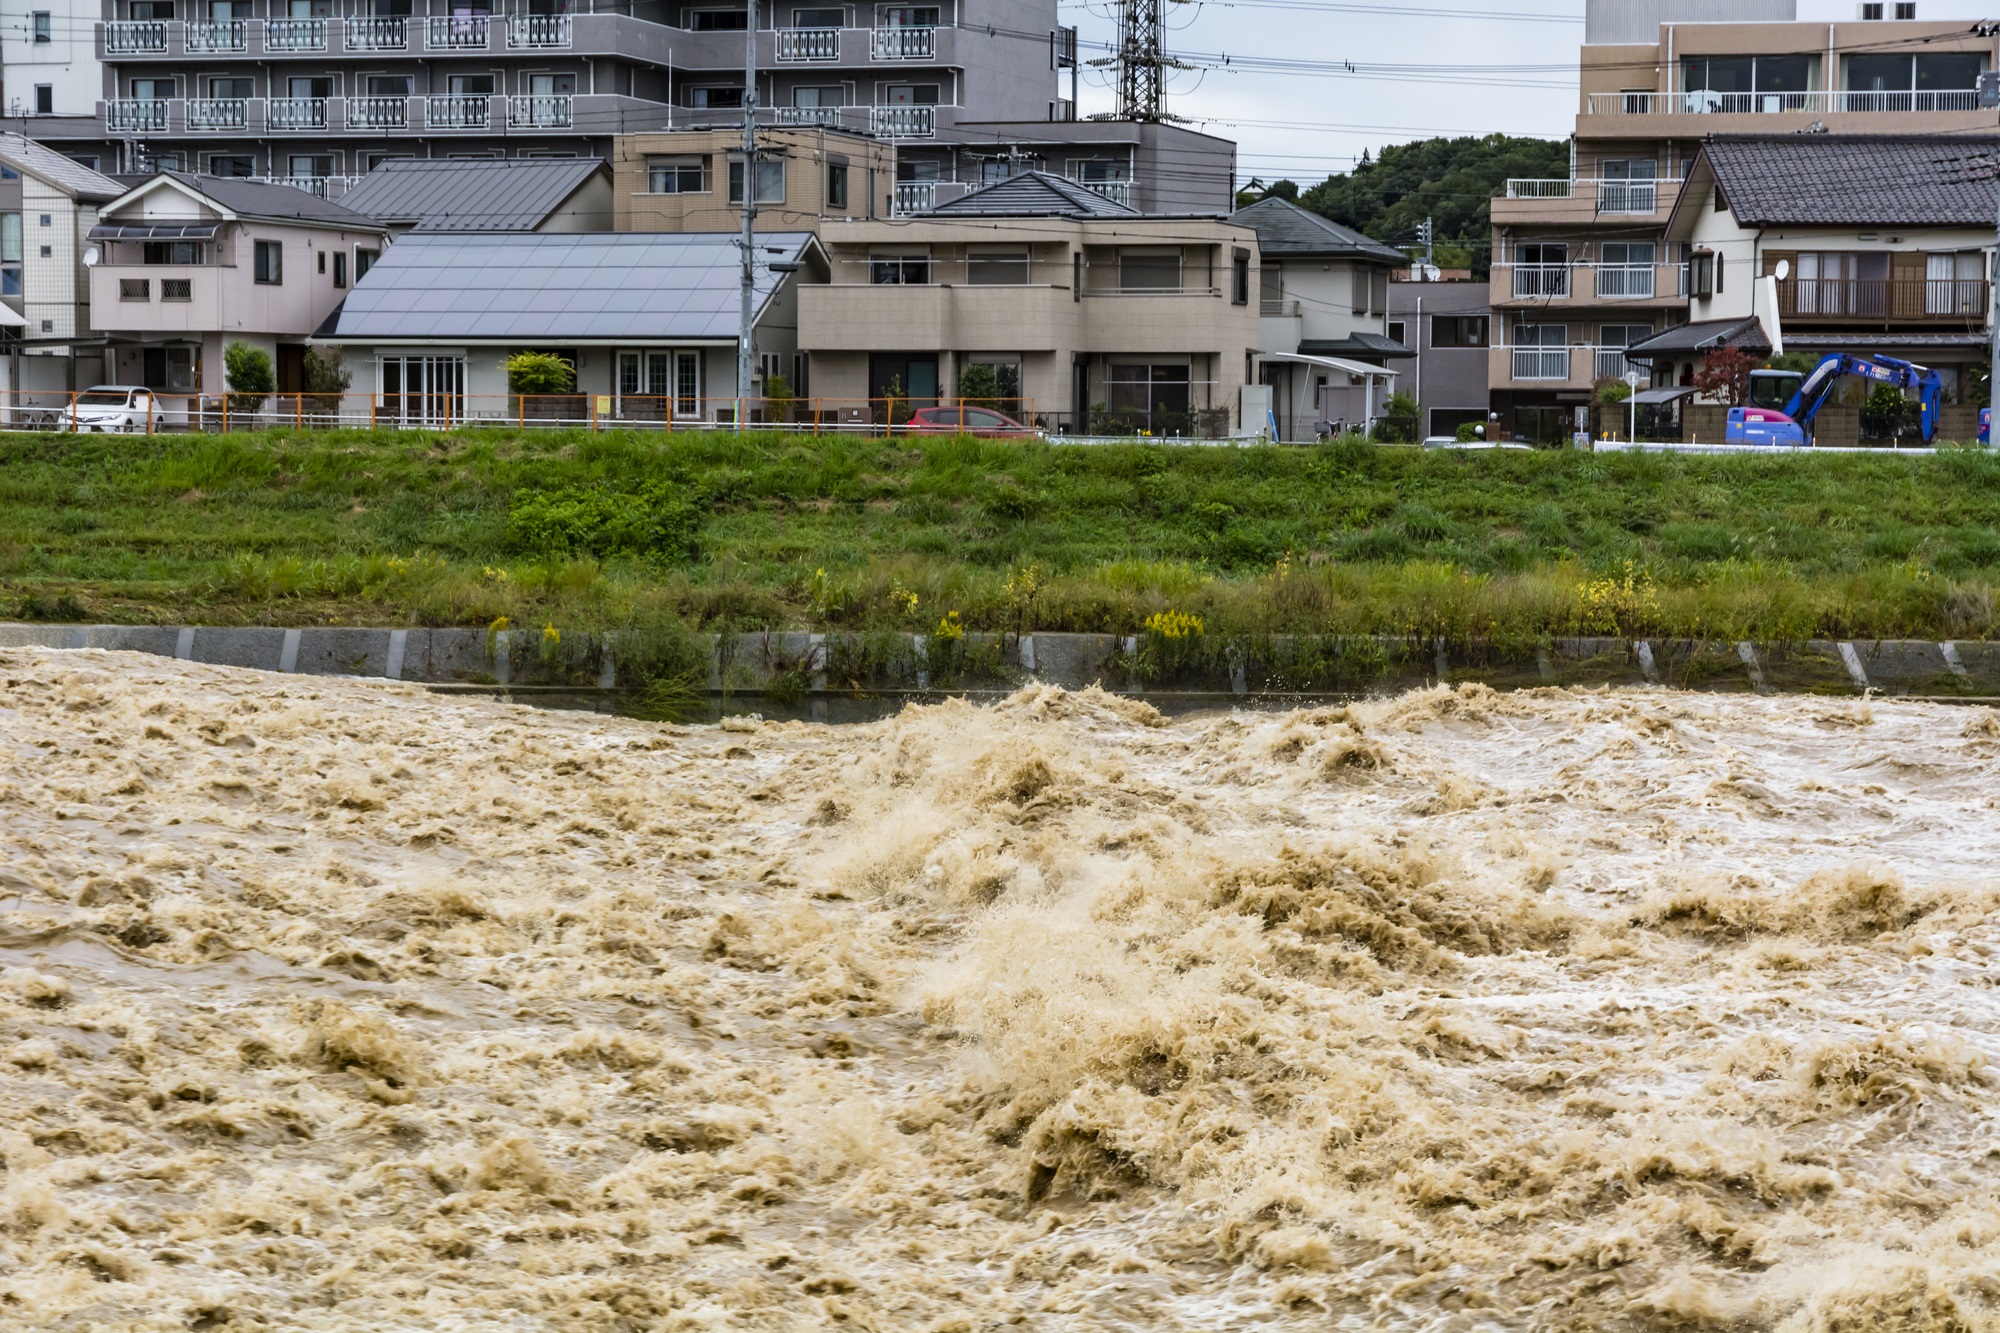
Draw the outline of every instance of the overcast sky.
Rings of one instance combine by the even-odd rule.
[[[1577,51],[1583,35],[1582,0],[1178,0],[1165,0],[1168,50],[1197,56],[1204,68],[1174,73],[1169,84],[1169,108],[1194,128],[1238,141],[1240,176],[1317,181],[1387,144],[1429,137],[1492,133],[1565,138],[1574,128]],[[1106,0],[1063,0],[1063,21],[1079,26],[1086,60],[1106,54],[1088,44],[1112,41],[1115,7]],[[2000,16],[2000,0],[1919,0],[1919,17],[1942,20]],[[1112,110],[1111,71],[1084,68],[1080,114]],[[1854,0],[1798,0],[1800,20],[1853,19]]]

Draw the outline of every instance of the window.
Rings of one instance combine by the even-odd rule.
[[[691,28],[695,31],[744,31],[748,25],[747,9],[731,10],[698,10],[691,13]]]
[[[1817,69],[1817,57],[1805,55],[1690,57],[1683,62],[1682,72],[1686,111],[1728,113],[1798,111],[1814,109],[1809,103]]]
[[[1916,17],[1916,5],[1913,0],[1905,0],[1895,4],[1894,17],[1900,21],[1913,21]]]
[[[41,258],[53,258],[53,246],[44,244],[39,247],[39,254]]]
[[[18,212],[0,213],[0,295],[19,296],[23,294],[22,264],[22,218]]]
[[[794,8],[793,13],[793,26],[797,28],[842,28],[845,24],[845,10],[839,7],[828,8]]]
[[[1883,16],[1883,3],[1871,2],[1860,4],[1860,17],[1862,21],[1880,21]]]
[[[1985,309],[1984,272],[1984,255],[1978,251],[1963,251],[1954,253],[1933,253],[1926,255],[1926,314],[1959,315],[1979,315]]]
[[[39,225],[45,228],[53,226],[52,214],[39,214]]]
[[[929,255],[921,253],[875,254],[870,257],[870,282],[875,285],[922,285],[931,282]]]
[[[1851,55],[1845,59],[1846,110],[1903,110],[1974,109],[1977,105],[1976,87],[1980,75],[1987,65],[1987,56],[1976,52],[1934,52],[1917,54],[1877,53]]]
[[[356,283],[363,279],[379,258],[379,250],[367,248],[356,248],[355,253],[354,274]]]
[[[827,204],[829,208],[844,209],[848,207],[848,166],[844,163],[830,163],[827,169]]]
[[[1371,313],[1378,314],[1386,313],[1388,302],[1389,275],[1387,270],[1377,269],[1370,274],[1370,298],[1369,309]]]
[[[347,287],[347,255],[343,252],[333,254],[332,258],[333,268],[332,272],[333,280],[333,286],[337,289],[343,289]]]
[[[185,302],[191,300],[191,279],[161,279],[161,301],[166,302]]]
[[[1180,289],[1182,256],[1179,250],[1126,249],[1119,252],[1119,288],[1123,291],[1176,291]]]
[[[259,240],[254,243],[254,281],[259,284],[274,285],[282,283],[282,247],[280,242]]]
[[[1030,278],[1030,254],[1024,250],[988,250],[980,248],[969,252],[967,258],[967,282],[971,285],[1026,285]]]
[[[1440,316],[1432,316],[1431,341],[1433,348],[1482,348],[1487,346],[1489,337],[1488,316]]]
[[[251,78],[237,77],[211,77],[208,81],[209,97],[216,99],[247,99],[254,96],[254,82]]]
[[[150,280],[142,278],[120,278],[119,283],[119,300],[124,301],[137,301],[142,302],[150,300]]]
[[[904,106],[937,105],[939,100],[939,86],[935,84],[888,84],[882,86],[878,106]]]
[[[1186,364],[1112,364],[1107,381],[1108,405],[1115,423],[1120,427],[1148,430],[1157,435],[1184,433],[1190,424],[1191,393],[1190,372]]]
[[[940,14],[939,7],[923,7],[896,6],[879,8],[878,25],[885,27],[934,27],[938,25]]]
[[[52,17],[50,11],[35,11],[32,16],[33,32],[33,42],[38,45],[52,42]]]
[[[654,157],[648,160],[648,191],[655,194],[682,194],[701,193],[705,191],[704,159],[698,156]]]
[[[170,100],[175,96],[177,84],[174,78],[136,78],[131,81],[132,98],[141,101],[153,101]]]
[[[759,159],[756,164],[756,203],[783,203],[785,199],[785,163],[780,159]],[[740,158],[729,163],[729,203],[741,203],[743,196],[743,165]]]
[[[203,262],[202,245],[199,241],[153,241],[144,243],[142,254],[143,263],[147,265],[198,265]]]
[[[796,87],[793,93],[793,105],[798,108],[816,109],[839,108],[846,106],[846,89],[844,85],[809,85]]]
[[[720,86],[693,87],[690,91],[690,105],[697,108],[740,108],[743,104],[743,89],[739,86],[734,87]]]
[[[381,360],[382,414],[392,420],[438,424],[464,419],[465,359],[457,356],[389,355]]]
[[[367,95],[382,97],[406,97],[411,94],[413,86],[411,77],[406,75],[371,75],[366,80]]]
[[[1709,251],[1699,251],[1690,256],[1688,263],[1688,294],[1695,299],[1707,299],[1713,296],[1715,289],[1715,255]]]
[[[257,174],[255,159],[252,155],[223,155],[219,154],[209,157],[209,174],[220,177],[239,178],[247,178]]]
[[[54,323],[53,319],[46,318],[40,321],[40,331],[44,333],[52,333],[54,330]]]
[[[1405,321],[1389,321],[1386,326],[1387,336],[1396,343],[1407,345],[1406,340],[1407,325]]]
[[[325,251],[319,251],[317,254],[317,269],[320,274],[324,275],[327,271],[327,255]]]
[[[172,20],[175,16],[175,7],[174,0],[133,0],[130,7],[132,19],[136,21],[155,21]]]
[[[38,84],[34,86],[35,114],[42,115],[50,115],[54,114],[53,86],[49,84]]]
[[[1232,304],[1247,305],[1249,301],[1250,279],[1250,257],[1247,251],[1235,250],[1232,254]]]

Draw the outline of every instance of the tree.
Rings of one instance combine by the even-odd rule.
[[[1891,385],[1882,384],[1874,387],[1869,393],[1859,412],[1861,431],[1864,437],[1874,439],[1887,439],[1899,437],[1903,432],[1906,413],[1906,398],[1901,389]]]
[[[1729,406],[1740,406],[1747,402],[1750,372],[1760,367],[1760,358],[1743,348],[1731,346],[1721,346],[1710,351],[1694,374],[1692,385],[1704,399],[1722,399]]]
[[[1420,412],[1419,404],[1412,395],[1399,391],[1389,395],[1383,404],[1382,413],[1377,425],[1376,436],[1378,440],[1393,442],[1415,439]]]
[[[571,393],[575,390],[576,379],[574,367],[564,358],[545,352],[522,352],[509,357],[505,363],[510,393],[527,396]]]
[[[765,378],[764,396],[769,406],[769,413],[772,420],[786,423],[792,419],[795,396],[787,378],[779,373],[772,373]]]
[[[332,415],[339,413],[342,396],[351,386],[351,372],[344,366],[339,348],[314,346],[307,349],[303,363],[304,390],[312,398],[310,410],[317,414]]]
[[[262,409],[269,395],[275,391],[275,375],[271,356],[263,350],[239,341],[228,343],[224,350],[224,366],[228,387],[231,391],[229,406],[234,411],[255,413]]]

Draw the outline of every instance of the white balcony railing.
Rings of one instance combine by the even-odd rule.
[[[1566,179],[1511,178],[1505,182],[1505,196],[1510,199],[1581,199],[1594,197],[1597,213],[1650,214],[1658,209],[1658,181],[1652,180],[1574,178]]]
[[[360,180],[359,176],[257,176],[250,178],[262,183],[284,185],[304,190],[324,199],[335,199]]]
[[[929,138],[935,135],[935,106],[878,106],[870,109],[870,131],[880,137],[893,138]]]
[[[1623,348],[1599,348],[1595,349],[1593,378],[1597,380],[1622,379],[1629,370],[1638,369],[1644,374],[1648,373],[1644,368],[1635,366],[1627,360]]]
[[[1651,298],[1655,291],[1655,267],[1650,264],[1638,265],[1604,265],[1596,268],[1596,295],[1601,298]]]
[[[165,132],[169,123],[169,101],[165,99],[118,99],[105,102],[107,130],[113,132]]]
[[[247,100],[239,98],[193,98],[186,101],[186,128],[190,131],[239,131],[247,128]]]
[[[327,20],[323,18],[285,18],[268,20],[264,26],[264,47],[267,52],[321,52],[327,50]]]
[[[1517,347],[1512,350],[1512,379],[1519,381],[1566,381],[1569,377],[1569,348],[1535,348]]]
[[[934,58],[937,50],[936,27],[889,26],[872,29],[871,57],[878,60],[913,60]]]
[[[1570,269],[1568,265],[1518,264],[1513,267],[1512,293],[1515,298],[1562,297],[1569,295]]]
[[[571,44],[570,16],[565,14],[531,14],[511,16],[507,22],[507,46],[511,49],[568,49]]]
[[[510,128],[567,128],[573,124],[573,96],[565,94],[517,97],[508,98],[508,124]]]
[[[490,22],[488,15],[431,16],[428,20],[426,45],[428,50],[486,50],[489,44]]]
[[[893,196],[894,211],[899,214],[928,212],[935,204],[937,181],[898,181],[894,183]]]
[[[167,49],[167,22],[147,20],[143,21],[118,21],[104,24],[105,52],[111,55],[140,54],[164,54]]]
[[[1131,206],[1132,181],[1124,179],[1112,180],[1093,180],[1071,177],[1073,182],[1095,192],[1120,205]]]
[[[490,98],[486,95],[433,95],[426,99],[426,126],[431,129],[484,129],[488,127],[490,115],[489,108]]]
[[[841,58],[841,30],[837,28],[781,28],[776,31],[776,61],[781,62],[835,62]]]
[[[406,50],[408,46],[408,19],[404,17],[365,16],[346,18],[344,22],[344,43],[349,50],[373,51],[395,51]]]
[[[777,124],[782,125],[808,125],[838,128],[842,124],[842,107],[780,107],[775,109]]]
[[[185,50],[189,53],[227,53],[248,51],[248,23],[240,20],[187,21],[184,25]]]
[[[403,129],[409,126],[409,97],[400,95],[368,95],[349,98],[345,104],[344,125],[350,129]]]
[[[1590,94],[1587,111],[1593,115],[1670,115],[1725,114],[1733,115],[1919,113],[1977,111],[1979,94],[1973,89],[1898,91],[1827,90],[1794,92],[1723,92],[1704,90],[1665,93],[1644,91]]]
[[[291,131],[302,130],[323,130],[328,128],[328,98],[279,98],[267,102],[266,129]]]

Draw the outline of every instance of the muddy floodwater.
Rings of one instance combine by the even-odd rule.
[[[2000,923],[2000,718],[1985,709],[1859,700],[1442,687],[1346,707],[1177,719],[1102,693],[1030,687],[995,705],[943,702],[863,725],[671,725],[424,694],[410,685],[265,675],[113,653],[0,652],[0,1328],[102,1330],[918,1330],[1606,1329],[1981,1330],[2000,1326]]]

